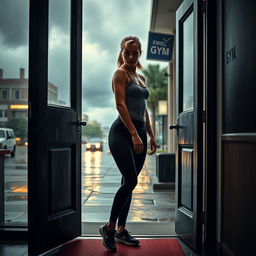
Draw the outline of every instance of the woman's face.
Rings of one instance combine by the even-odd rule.
[[[122,57],[125,65],[129,67],[135,67],[139,61],[140,53],[138,45],[135,43],[130,43],[125,46],[122,52]]]

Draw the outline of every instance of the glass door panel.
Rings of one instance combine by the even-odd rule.
[[[55,105],[69,107],[71,106],[70,99],[70,37],[71,19],[70,21],[71,13],[71,0],[50,0],[49,3],[49,21],[48,44],[48,105]]]
[[[183,111],[185,111],[193,109],[193,14],[192,12],[184,22],[183,25]]]

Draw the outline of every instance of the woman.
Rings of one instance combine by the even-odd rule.
[[[112,89],[115,95],[116,107],[118,111],[119,115],[112,125],[109,132],[109,147],[113,157],[122,175],[121,187],[117,191],[113,201],[109,222],[101,226],[99,230],[103,239],[103,244],[108,250],[116,251],[116,242],[120,242],[129,245],[139,245],[139,241],[130,235],[125,228],[126,221],[130,206],[133,190],[137,184],[137,178],[143,166],[145,160],[147,149],[147,132],[150,137],[151,152],[149,154],[155,153],[157,145],[151,128],[149,116],[146,107],[146,100],[149,96],[149,92],[146,86],[144,77],[136,72],[137,69],[142,69],[139,59],[141,54],[141,43],[137,37],[126,37],[121,42],[121,49],[118,58],[118,68],[113,77],[112,84]],[[117,231],[114,229],[118,218],[118,224]]]

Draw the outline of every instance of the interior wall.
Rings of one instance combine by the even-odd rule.
[[[222,124],[222,88],[223,86],[222,79],[223,76],[222,69],[223,71],[222,62],[223,57],[222,56],[223,49],[222,44],[223,39],[222,38],[222,4],[223,0],[219,0],[218,2],[217,0],[217,36],[216,40],[217,48],[217,61],[216,65],[217,77],[217,129],[217,149],[216,147],[217,155],[217,173],[216,177],[217,181],[216,188],[216,239],[219,244],[221,240],[221,146]]]
[[[221,181],[221,217],[220,234],[221,248],[226,255],[251,255],[256,249],[254,238],[255,234],[256,225],[253,219],[256,214],[255,205],[255,187],[256,173],[254,164],[256,148],[256,110],[254,102],[256,93],[255,58],[254,50],[256,43],[256,37],[253,24],[256,24],[256,16],[255,14],[256,2],[252,0],[245,1],[239,0],[223,0],[222,25],[223,30],[222,47],[222,85],[220,94],[222,101],[221,113],[219,123],[221,123],[221,153],[220,157],[221,161],[221,171],[220,175]]]

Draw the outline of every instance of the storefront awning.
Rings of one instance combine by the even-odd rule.
[[[176,11],[182,2],[182,0],[152,0],[152,7],[151,16],[150,27],[150,31],[155,32],[170,34],[175,34],[175,15]]]

